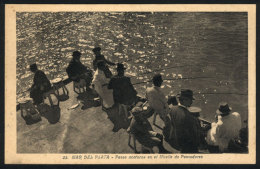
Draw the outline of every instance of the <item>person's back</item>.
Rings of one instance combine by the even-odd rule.
[[[43,94],[51,89],[51,84],[49,80],[43,71],[39,70],[38,69],[36,64],[32,64],[31,66],[30,64],[30,69],[34,74],[33,83],[30,90],[30,96],[33,100],[33,103],[37,105],[38,105],[43,102]]]
[[[78,62],[73,59],[72,59],[69,64],[69,65],[66,70],[69,77],[70,78],[75,81],[79,81],[81,79],[79,78],[74,78],[72,77],[76,77],[81,75],[87,72],[88,72],[88,68],[84,66],[81,62]]]
[[[97,69],[97,65],[98,61],[104,61],[106,64],[106,60],[104,56],[105,55],[96,55],[95,59],[93,61],[93,69],[96,70]]]
[[[129,77],[124,76],[120,76],[116,75],[111,78],[108,88],[111,89],[113,89],[113,94],[115,102],[121,104],[129,105],[133,103],[135,101],[137,92],[136,91],[133,86]]]
[[[217,116],[217,122],[213,122],[211,125],[211,129],[208,131],[206,140],[209,145],[212,146],[216,146],[218,147],[220,152],[224,152],[227,151],[230,141],[239,137],[239,132],[241,128],[241,118],[238,112],[231,112],[232,108],[225,102],[221,102],[220,104],[219,102],[219,107],[216,111]]]
[[[171,119],[171,123],[173,127],[173,132],[169,135],[174,138],[172,138],[168,139],[173,141],[172,145],[176,146],[180,149],[182,153],[194,153],[198,152],[198,148],[200,140],[200,124],[199,124],[197,119],[191,114],[187,108],[191,106],[193,98],[193,93],[191,90],[187,89],[183,89],[180,94],[179,99],[180,102],[178,106],[171,106],[169,112]]]
[[[86,89],[87,91],[91,91],[90,85],[93,77],[92,71],[86,66],[85,66],[80,62],[81,54],[79,51],[74,51],[72,55],[73,57],[69,64],[69,65],[66,70],[67,73],[70,79],[75,82],[80,82],[81,79],[85,80],[86,84]]]
[[[165,124],[167,121],[168,105],[167,100],[164,94],[163,93],[160,88],[163,82],[162,77],[160,74],[155,74],[153,77],[152,82],[153,80],[153,87],[150,87],[146,89],[146,97],[150,106],[151,106],[164,122]]]
[[[234,112],[226,116],[219,116],[216,129],[216,142],[222,152],[223,151],[227,148],[230,141],[239,137],[239,132],[241,128],[241,118],[239,114],[240,113]]]
[[[171,118],[172,122],[176,128],[176,132],[178,133],[182,133],[184,120],[185,118],[185,113],[183,109],[178,106],[172,106],[169,111],[169,114]]]
[[[181,106],[172,106],[169,112],[171,118],[171,122],[173,126],[172,136],[171,140],[174,142],[170,143],[174,146],[175,146],[185,153],[190,152],[196,152],[199,144],[199,124],[198,124],[196,119],[188,112],[188,110]]]
[[[148,101],[152,108],[158,111],[159,110],[163,110],[165,107],[167,101],[165,96],[162,92],[159,87],[155,86],[151,87],[148,87],[146,90],[146,96]]]
[[[41,91],[42,92],[46,92],[50,90],[51,88],[51,84],[49,80],[43,71],[39,70],[38,69],[35,73],[34,78],[34,85],[38,86]]]

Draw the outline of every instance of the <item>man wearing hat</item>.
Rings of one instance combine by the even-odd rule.
[[[143,113],[143,109],[140,107],[134,107],[131,112],[133,116],[129,128],[126,130],[130,133],[134,134],[135,138],[137,139],[139,143],[146,147],[151,148],[152,148],[155,146],[157,146],[159,150],[159,153],[168,153],[168,152],[163,146],[163,135],[159,133],[153,131],[151,124],[149,122]]]
[[[229,144],[232,139],[237,139],[239,136],[239,132],[241,128],[241,118],[239,113],[235,112],[231,113],[232,108],[225,102],[220,102],[219,107],[216,111],[217,117],[217,122],[213,122],[211,125],[211,129],[208,131],[206,140],[208,144],[214,146],[218,146],[220,152],[224,152],[227,151],[228,147]]]
[[[198,152],[198,148],[200,141],[200,126],[196,117],[195,117],[190,113],[189,108],[191,106],[194,99],[192,90],[188,89],[182,89],[180,94],[178,95],[179,103],[177,106],[173,106],[171,107],[169,112],[171,119],[171,124],[173,127],[172,133],[170,135],[169,142],[173,147],[178,149],[183,153],[196,153]]]
[[[30,90],[30,96],[33,100],[33,103],[37,105],[43,102],[43,94],[51,89],[51,84],[49,80],[43,71],[39,70],[37,67],[36,63],[32,64],[30,66],[31,73],[32,72],[34,73],[33,84]]]
[[[117,65],[117,70],[118,74],[112,77],[108,85],[108,89],[113,89],[113,93],[114,103],[119,105],[119,112],[124,113],[128,116],[127,107],[131,105],[136,101],[137,97],[137,93],[133,86],[129,77],[124,76],[125,69],[126,69],[123,64],[119,63]]]
[[[146,89],[146,97],[150,106],[154,109],[155,112],[159,114],[160,118],[166,123],[167,119],[167,115],[169,107],[168,106],[168,101],[166,98],[166,97],[163,92],[162,92],[160,87],[161,87],[163,80],[162,81],[162,76],[159,74],[155,74],[153,78],[153,86]]]
[[[100,47],[96,47],[92,50],[95,55],[95,59],[93,61],[93,68],[96,72],[97,66],[97,62],[101,60],[102,62],[103,60],[105,64],[105,68],[104,72],[107,78],[111,78],[112,74],[107,65],[107,64],[110,65],[114,65],[116,64],[108,60],[104,57],[105,56],[101,54],[101,49]]]
[[[79,79],[84,79],[86,82],[86,86],[87,90],[90,90],[90,86],[92,79],[92,71],[87,67],[80,62],[81,54],[79,51],[74,51],[72,55],[73,57],[69,64],[69,65],[66,70],[67,73],[70,79],[73,81],[79,82],[81,80]]]

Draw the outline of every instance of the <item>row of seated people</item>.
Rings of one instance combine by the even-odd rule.
[[[38,105],[43,102],[43,94],[49,91],[52,87],[50,81],[42,70],[39,70],[36,64],[36,63],[30,65],[30,69],[32,73],[34,73],[33,83],[30,89],[30,96],[33,100],[34,105]],[[80,62],[81,53],[77,51],[74,51],[72,55],[72,59],[69,64],[69,65],[66,70],[68,75],[71,80],[75,82],[79,82],[81,78],[85,80],[85,82],[87,90],[90,90],[90,86],[93,78],[93,74],[92,70],[84,65]],[[107,65],[107,64],[114,65],[116,65],[106,59],[105,58],[103,54],[102,56],[100,52],[101,48],[97,47],[92,50],[95,55],[95,59],[93,61],[93,67],[95,71],[97,68],[97,62],[101,60],[105,62],[106,64],[105,70],[105,74],[108,78],[112,76],[112,74]]]
[[[164,122],[163,133],[158,133],[154,132],[147,118],[151,116],[151,115],[145,113],[140,107],[132,110],[133,118],[128,130],[134,134],[139,142],[147,147],[154,147],[156,144],[161,152],[165,152],[162,146],[162,134],[165,140],[174,148],[178,150],[182,153],[198,153],[200,149],[208,149],[209,152],[214,153],[244,153],[248,152],[248,130],[247,126],[242,128],[240,113],[236,112],[232,112],[232,109],[227,102],[223,102],[219,103],[219,106],[216,111],[215,122],[211,123],[200,118],[200,113],[201,109],[197,107],[193,107],[192,104],[194,99],[192,90],[186,89],[182,89],[178,95],[173,97],[168,97],[168,101],[160,88],[163,81],[161,75],[158,74],[153,77],[153,87],[147,88],[146,91],[146,97],[149,104],[153,109],[155,113],[157,113]]]
[[[57,94],[52,90],[54,86],[52,86],[50,81],[42,70],[39,70],[37,64],[35,63],[30,65],[30,70],[33,74],[34,72],[33,83],[32,85],[29,89],[30,93],[30,97],[33,103],[37,108],[37,109],[41,110],[44,104],[43,104],[46,97],[47,95],[49,98],[49,102],[52,102],[54,98],[56,103],[59,102],[60,97],[58,98]],[[67,67],[67,72],[71,80],[75,81],[73,82],[79,82],[82,78],[85,82],[87,90],[90,90],[89,86],[90,86],[92,79],[92,70],[87,67],[83,65],[80,61],[81,53],[77,51],[75,51],[72,55],[73,57],[69,64],[68,69]],[[106,62],[106,64],[111,64],[111,65],[115,64],[106,60],[105,58],[100,52],[101,48],[97,47],[97,48],[93,49],[93,51],[95,55],[95,61],[94,59],[93,64],[94,70],[95,70],[97,66],[96,65],[98,60],[102,60]],[[37,116],[32,116],[28,111],[24,111],[28,113],[21,113],[22,117],[25,119],[27,119],[26,122],[31,121],[30,124],[35,122],[32,121],[37,121],[41,118],[37,118],[37,120],[32,120],[35,119],[31,117],[39,117]],[[24,97],[18,100],[21,108],[21,105],[26,104],[30,105],[27,101],[31,102],[29,98]],[[106,72],[111,78],[112,74],[109,70],[107,66]],[[56,105],[54,105],[50,103],[50,108],[56,108],[60,105],[54,104]],[[60,85],[60,79],[58,78],[59,79],[55,79]],[[64,87],[67,92],[68,96],[68,91],[65,86]],[[65,100],[69,97],[66,97],[62,99]],[[61,87],[59,86],[61,85],[57,86],[55,87]],[[23,105],[22,108],[23,106],[25,110],[26,109]],[[30,106],[31,108],[35,106]],[[35,112],[34,109],[33,112]]]
[[[193,99],[193,92],[188,89],[182,90],[178,96],[178,103],[175,98],[172,103],[167,100],[160,88],[163,81],[161,74],[156,74],[153,78],[153,87],[147,88],[146,93],[146,98],[144,99],[137,98],[137,93],[132,84],[130,78],[124,75],[125,69],[124,65],[119,63],[117,65],[117,75],[113,76],[107,65],[116,65],[106,59],[100,52],[101,49],[98,47],[93,49],[96,56],[93,65],[95,71],[94,76],[90,69],[83,65],[80,61],[81,53],[77,51],[73,52],[73,57],[66,71],[70,79],[78,83],[82,78],[86,83],[86,87],[89,91],[91,84],[102,100],[102,104],[114,126],[113,131],[116,132],[120,129],[123,128],[134,134],[139,142],[148,147],[158,146],[160,152],[166,152],[162,145],[163,137],[173,147],[179,150],[183,153],[197,153],[201,143],[205,142],[213,147],[218,147],[217,150],[224,153],[230,146],[230,141],[239,138],[239,132],[241,128],[241,121],[240,116],[237,112],[231,113],[231,109],[227,103],[221,103],[217,112],[217,121],[209,125],[202,128],[199,121],[198,116],[191,112],[190,109]],[[147,100],[147,101],[150,106],[160,117],[164,123],[163,133],[162,134],[154,132],[147,118],[151,116],[143,115],[141,107],[136,106],[136,102]],[[49,84],[44,82],[48,78],[41,73],[41,84],[47,86],[43,91],[41,87],[39,88],[42,92],[49,87]],[[243,140],[241,144],[245,146],[247,145],[247,139],[240,139]],[[36,73],[42,71],[36,70],[34,79],[36,79]],[[136,107],[131,111],[129,115],[129,111],[132,107]],[[33,92],[31,92],[31,96],[33,96]],[[37,99],[33,100],[37,103]],[[171,106],[168,105],[170,102]]]
[[[213,148],[218,147],[218,151],[223,152],[228,150],[230,140],[232,140],[239,137],[239,132],[241,128],[241,119],[238,113],[230,113],[231,109],[227,103],[221,103],[217,112],[217,122],[212,124],[213,128],[211,129],[211,125],[207,125],[202,128],[198,117],[198,112],[192,113],[190,108],[194,99],[192,91],[188,89],[182,90],[178,97],[178,103],[175,98],[169,102],[160,88],[163,82],[161,74],[158,74],[153,77],[153,87],[147,88],[145,101],[146,99],[150,106],[160,117],[164,122],[165,126],[163,130],[163,134],[165,138],[174,148],[178,149],[183,153],[197,153],[200,145],[207,143]],[[159,150],[164,151],[162,144],[162,134],[155,133],[147,120],[147,115],[143,116],[139,109],[133,109],[132,114],[132,120],[130,126],[128,118],[129,114],[128,111],[141,99],[137,97],[137,93],[132,84],[129,78],[124,75],[125,68],[123,64],[117,64],[117,75],[111,77],[111,73],[104,59],[96,60],[96,70],[93,77],[92,84],[94,88],[102,100],[102,104],[114,125],[113,131],[115,132],[122,128],[129,126],[128,131],[134,134],[140,143],[149,147],[158,144]],[[223,135],[222,132],[227,133],[223,139],[219,139],[219,135]],[[243,140],[243,146],[246,147],[246,139]],[[112,110],[115,106],[119,110]],[[98,51],[100,55],[100,48],[97,48]],[[231,124],[231,126],[224,126],[227,124]],[[176,106],[169,106],[169,103]],[[226,122],[223,124],[226,119]]]

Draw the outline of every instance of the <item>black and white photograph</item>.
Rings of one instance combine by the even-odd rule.
[[[254,38],[249,38],[252,31],[249,24],[249,11],[245,10],[218,10],[208,11],[201,7],[197,11],[193,8],[180,11],[176,8],[149,10],[125,10],[123,6],[107,10],[98,10],[98,6],[83,9],[74,6],[71,11],[59,10],[59,5],[50,9],[38,10],[31,6],[29,11],[24,5],[22,9],[15,11],[12,32],[15,39],[6,45],[14,54],[7,56],[13,58],[9,63],[15,69],[8,77],[13,80],[5,83],[11,83],[17,89],[11,89],[11,85],[6,85],[6,91],[10,91],[15,96],[10,99],[12,112],[8,120],[12,121],[6,129],[11,126],[14,138],[10,138],[15,143],[14,152],[20,156],[45,154],[50,155],[60,154],[58,163],[71,163],[75,160],[80,163],[87,163],[92,160],[98,161],[115,160],[118,164],[125,160],[133,164],[135,159],[141,163],[150,157],[156,162],[155,154],[159,160],[163,160],[167,163],[178,163],[177,159],[186,160],[206,160],[212,155],[216,157],[226,155],[247,157],[255,154],[255,106],[255,84],[250,83],[255,81],[255,77],[249,77],[255,74],[255,53],[250,52],[255,46]],[[26,160],[12,160],[8,162],[26,163]],[[44,160],[42,155],[38,160]],[[247,7],[255,10],[254,6]]]

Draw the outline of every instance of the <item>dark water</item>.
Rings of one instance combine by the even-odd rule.
[[[34,62],[38,64],[40,69],[46,73],[49,79],[66,76],[65,69],[70,61],[72,52],[78,50],[83,53],[82,62],[86,65],[91,66],[94,57],[91,50],[94,46],[100,46],[104,55],[114,62],[122,62],[127,61],[127,74],[137,76],[132,78],[132,83],[143,81],[150,80],[153,74],[142,74],[148,71],[154,72],[159,68],[178,66],[185,66],[181,67],[168,69],[158,72],[162,73],[164,78],[172,78],[175,74],[184,77],[211,77],[209,78],[168,81],[164,81],[163,90],[166,94],[175,94],[179,92],[181,88],[189,88],[196,92],[194,105],[202,107],[202,117],[212,120],[218,105],[219,101],[226,101],[232,106],[234,111],[241,113],[242,119],[247,119],[248,110],[247,81],[248,83],[247,46],[247,13],[156,13],[106,13],[62,12],[56,13],[47,12],[43,13],[17,13],[17,97],[29,94],[25,91],[32,84],[32,74],[29,72],[28,65]],[[152,85],[143,83],[135,86],[139,93],[143,95],[147,85]]]

